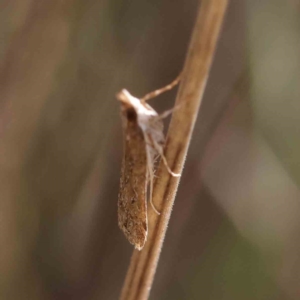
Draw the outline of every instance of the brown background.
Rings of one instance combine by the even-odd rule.
[[[177,76],[182,68],[199,1],[77,0],[0,0],[0,265],[0,299],[76,299],[118,299],[132,249],[117,226],[117,199],[122,151],[122,133],[116,92],[125,87],[138,97],[168,83]],[[300,262],[299,257],[300,206],[299,71],[299,14],[300,4],[299,0],[247,1],[231,0],[184,170],[150,299],[262,300],[269,299],[299,299]],[[150,102],[160,112],[172,107],[176,90]]]

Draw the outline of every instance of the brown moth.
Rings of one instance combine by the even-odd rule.
[[[162,119],[169,115],[173,110],[167,111],[160,115],[149,105],[145,101],[158,95],[165,91],[170,89],[178,83],[179,77],[167,86],[148,94],[141,99],[133,97],[125,88],[116,96],[121,103],[121,111],[123,127],[124,143],[124,151],[121,174],[120,187],[118,202],[118,222],[119,226],[124,233],[129,242],[134,245],[136,249],[141,250],[146,242],[148,230],[147,209],[147,188],[149,183],[150,188],[149,195],[152,208],[159,214],[152,202],[152,196],[155,160],[159,157],[161,157],[169,173],[173,176],[180,176],[171,171],[164,156],[163,151],[164,142],[163,125]]]

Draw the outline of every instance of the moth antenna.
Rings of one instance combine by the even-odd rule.
[[[171,114],[176,110],[180,108],[182,105],[183,104],[178,104],[180,105],[177,105],[174,107],[170,109],[165,111],[158,116],[157,115],[157,120],[161,120],[167,117]]]
[[[178,77],[169,84],[161,88],[151,92],[147,94],[139,100],[144,103],[150,99],[154,98],[165,92],[170,90],[174,87],[180,82],[181,78],[181,72]]]

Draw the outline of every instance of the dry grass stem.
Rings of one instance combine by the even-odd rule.
[[[180,109],[175,110],[170,124],[166,145],[165,152],[166,158],[171,169],[177,173],[181,173],[183,168],[184,163],[198,111],[206,84],[217,41],[227,5],[228,0],[202,0],[190,45],[182,76],[182,80],[175,105],[180,107]],[[148,299],[162,246],[179,182],[179,178],[171,176],[161,161],[158,171],[158,179],[155,183],[153,193],[153,201],[155,206],[163,213],[159,216],[151,209],[149,209],[149,232],[148,239],[142,251],[134,250],[122,291],[120,299],[125,300],[135,300]]]

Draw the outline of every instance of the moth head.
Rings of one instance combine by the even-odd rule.
[[[122,89],[116,96],[119,101],[123,104],[131,105],[132,107],[132,98],[134,98],[126,89]]]
[[[126,89],[122,89],[116,96],[117,98],[121,103],[122,112],[125,114],[128,121],[136,122],[137,118],[137,114],[136,110],[134,106],[133,99],[135,99]]]

